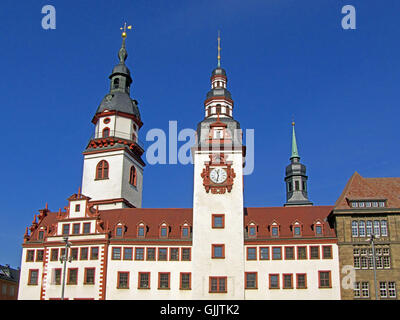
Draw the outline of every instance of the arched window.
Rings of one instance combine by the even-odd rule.
[[[97,180],[104,179],[108,179],[109,165],[107,161],[103,160],[99,162],[96,169],[96,178]]]
[[[219,103],[216,107],[216,112],[217,114],[221,114],[221,106]]]
[[[117,79],[114,79],[113,84],[114,89],[120,88],[119,87],[119,78],[115,78]]]
[[[137,182],[137,177],[136,170],[135,166],[132,166],[130,170],[130,176],[129,183],[134,186],[136,186]]]
[[[110,136],[110,129],[107,127],[103,129],[103,135],[102,133],[103,138],[106,138]]]

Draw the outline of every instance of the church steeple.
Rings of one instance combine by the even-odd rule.
[[[293,206],[312,205],[308,198],[308,193],[307,182],[308,178],[306,174],[306,166],[300,163],[300,156],[299,156],[295,132],[295,124],[296,123],[292,122],[292,150],[290,159],[291,163],[286,167],[286,174],[285,178],[286,186],[286,201],[285,206]]]

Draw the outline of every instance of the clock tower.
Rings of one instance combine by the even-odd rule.
[[[226,71],[220,66],[219,41],[218,37],[218,66],[211,73],[211,89],[208,93],[204,103],[205,119],[198,124],[197,131],[196,144],[192,150],[194,165],[193,227],[193,282],[193,299],[244,299],[244,258],[243,171],[245,148],[242,143],[242,136],[239,123],[233,118],[233,101],[230,93],[227,89],[227,80]]]

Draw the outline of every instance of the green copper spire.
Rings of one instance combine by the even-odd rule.
[[[291,158],[289,159],[298,158],[298,159],[300,158],[298,152],[296,138],[295,131],[295,127],[294,129],[295,124],[296,123],[292,122],[292,151]]]

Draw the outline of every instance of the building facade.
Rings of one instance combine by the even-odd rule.
[[[141,159],[144,150],[139,141],[139,133],[142,123],[137,100],[130,97],[131,74],[125,63],[127,56],[124,36],[118,55],[119,61],[110,75],[110,90],[102,100],[93,118],[94,134],[84,151],[82,189],[68,198],[68,203],[64,210],[53,212],[47,208],[41,209],[25,232],[22,255],[19,299],[161,299],[166,300],[205,299],[209,300],[280,299],[313,299],[336,300],[341,298],[339,257],[341,253],[333,220],[328,220],[332,212],[338,213],[333,206],[314,206],[308,197],[306,166],[301,163],[293,124],[292,152],[285,176],[287,202],[281,207],[245,208],[243,198],[243,171],[246,149],[242,142],[240,124],[234,117],[234,102],[228,88],[228,78],[218,59],[218,64],[211,74],[211,87],[204,102],[204,118],[197,125],[196,142],[192,149],[194,168],[193,208],[161,209],[141,208],[145,162]]]
[[[341,275],[342,289],[341,293],[342,299],[397,299],[399,293],[398,288],[400,280],[400,197],[400,178],[365,178],[355,172],[348,182],[340,197],[337,201],[329,218],[334,222],[338,242],[340,267],[343,271]],[[354,283],[348,283],[352,272],[355,277]],[[372,245],[371,236],[375,237]]]

